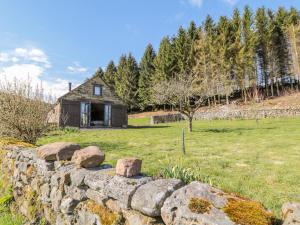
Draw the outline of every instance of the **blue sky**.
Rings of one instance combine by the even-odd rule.
[[[231,15],[234,7],[242,9],[247,3],[253,10],[263,5],[269,8],[276,9],[280,6],[300,8],[300,0],[266,0],[262,1],[256,0],[121,0],[29,0],[25,1],[17,0],[0,0],[0,80],[6,79],[10,80],[15,76],[19,79],[27,79],[28,73],[33,84],[42,82],[43,88],[57,96],[67,91],[67,84],[70,80],[75,86],[92,75],[98,67],[105,67],[111,58],[117,63],[121,54],[131,52],[139,60],[143,53],[146,45],[151,42],[157,50],[161,38],[166,35],[173,36],[181,25],[185,27],[193,20],[200,25],[208,13],[216,19],[222,15]]]

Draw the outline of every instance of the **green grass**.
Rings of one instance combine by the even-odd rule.
[[[41,145],[49,142],[62,141],[70,141],[77,142],[83,146],[98,145],[106,153],[106,162],[115,165],[117,159],[124,157],[133,156],[143,159],[143,172],[156,176],[163,168],[176,165],[186,168],[190,168],[196,173],[209,179],[213,185],[227,191],[238,193],[262,202],[265,206],[279,216],[281,205],[287,201],[300,201],[300,118],[292,119],[269,119],[261,120],[258,125],[254,120],[217,121],[194,121],[194,133],[186,133],[186,156],[182,157],[181,148],[181,129],[187,127],[185,122],[149,126],[149,119],[129,119],[130,128],[126,129],[104,130],[87,130],[76,133],[66,133],[60,132],[52,134],[40,139],[37,144]]]
[[[13,202],[13,197],[11,191],[11,190],[6,187],[5,186],[3,182],[3,178],[4,177],[0,176],[0,225],[19,225],[23,224],[24,221],[22,216],[20,215],[15,215],[10,212],[10,204],[12,200]]]

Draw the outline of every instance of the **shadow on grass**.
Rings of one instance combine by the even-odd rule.
[[[138,126],[132,125],[130,125],[126,128],[129,129],[143,129],[158,128],[167,128],[171,126],[142,126],[136,125]]]
[[[93,142],[85,142],[79,143],[82,148],[84,148],[90,146],[99,146],[101,150],[102,149],[107,150],[119,149],[127,146],[127,144],[123,142],[115,142],[113,143],[109,142],[95,141]],[[99,139],[101,139],[101,135],[99,135]]]
[[[230,133],[246,131],[257,130],[257,129],[264,130],[268,130],[275,129],[275,127],[271,127],[269,128],[217,128],[205,129],[201,129],[197,131],[199,132],[216,133]]]

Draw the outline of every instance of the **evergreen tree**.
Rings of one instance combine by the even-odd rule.
[[[134,110],[138,105],[138,89],[139,69],[135,59],[132,55],[133,54],[129,54],[128,57],[125,55],[121,56],[118,67],[117,68],[117,75],[115,81],[116,94],[127,104],[130,111]]]
[[[205,36],[205,47],[204,45],[205,53],[205,59],[204,57],[205,63],[205,73],[209,82],[210,87],[209,91],[208,96],[213,97],[214,104],[216,104],[216,98],[218,82],[218,71],[217,58],[218,58],[216,46],[217,38],[215,25],[213,20],[211,16],[207,16],[207,17],[204,23],[203,28]],[[208,98],[208,101],[210,105],[210,98]]]
[[[150,44],[149,44],[146,49],[140,63],[140,74],[138,83],[139,91],[138,89],[139,102],[139,106],[141,110],[143,110],[148,106],[151,104],[151,82],[155,72],[154,60],[155,60],[156,55],[152,45]]]
[[[268,72],[268,54],[267,47],[268,41],[267,37],[268,29],[268,19],[266,13],[265,7],[261,7],[263,8],[260,8],[256,11],[255,20],[256,35],[257,41],[256,50],[258,65],[258,71],[259,69],[258,77],[258,81],[260,85],[264,84],[266,91],[267,97],[268,95],[268,79],[269,81]]]
[[[294,8],[292,7],[289,12],[287,25],[286,29],[289,36],[289,41],[291,50],[292,60],[291,64],[293,65],[292,72],[295,76],[299,84],[300,68],[300,64],[299,66],[300,60],[299,56],[300,54],[300,48],[299,44],[300,40],[300,28],[299,24],[300,18],[299,12]]]
[[[174,52],[174,47],[168,37],[166,37],[162,39],[157,55],[154,61],[155,71],[155,73],[152,80],[152,83],[156,84],[160,82],[168,79],[174,76],[175,61]]]
[[[114,89],[115,85],[115,78],[117,71],[117,69],[113,61],[110,61],[108,65],[107,66],[106,71],[104,73],[103,79],[104,81],[109,87]]]
[[[104,77],[104,72],[102,68],[100,66],[96,71],[94,75],[93,76],[93,77],[97,77],[98,75],[102,80]]]
[[[226,99],[226,103],[229,104],[229,95],[231,94],[232,90],[232,80],[230,75],[231,61],[230,50],[231,46],[230,33],[230,22],[227,17],[222,17],[221,16],[217,26],[217,42],[215,47],[217,50],[217,55],[219,56],[217,59],[218,71],[219,77],[218,75],[219,83],[219,89],[218,94],[221,95],[225,95]]]
[[[256,99],[257,98],[257,94],[256,83],[257,79],[256,74],[256,56],[255,52],[256,40],[255,32],[253,28],[254,22],[253,15],[251,11],[249,6],[245,6],[243,15],[242,20],[242,25],[243,29],[242,36],[242,40],[244,44],[243,53],[244,56],[243,63],[245,75],[245,78],[247,82],[247,88],[252,87],[254,91],[255,95]]]

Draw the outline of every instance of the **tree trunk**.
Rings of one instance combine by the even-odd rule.
[[[226,105],[229,105],[229,98],[227,93],[226,96]]]
[[[193,118],[194,117],[190,116],[188,118],[189,122],[188,120],[189,124],[189,127],[188,128],[189,132],[192,132],[192,124]]]
[[[276,84],[277,96],[280,96],[279,85],[278,81],[276,81]]]
[[[273,79],[271,79],[271,96],[273,97],[274,96],[273,83]]]

